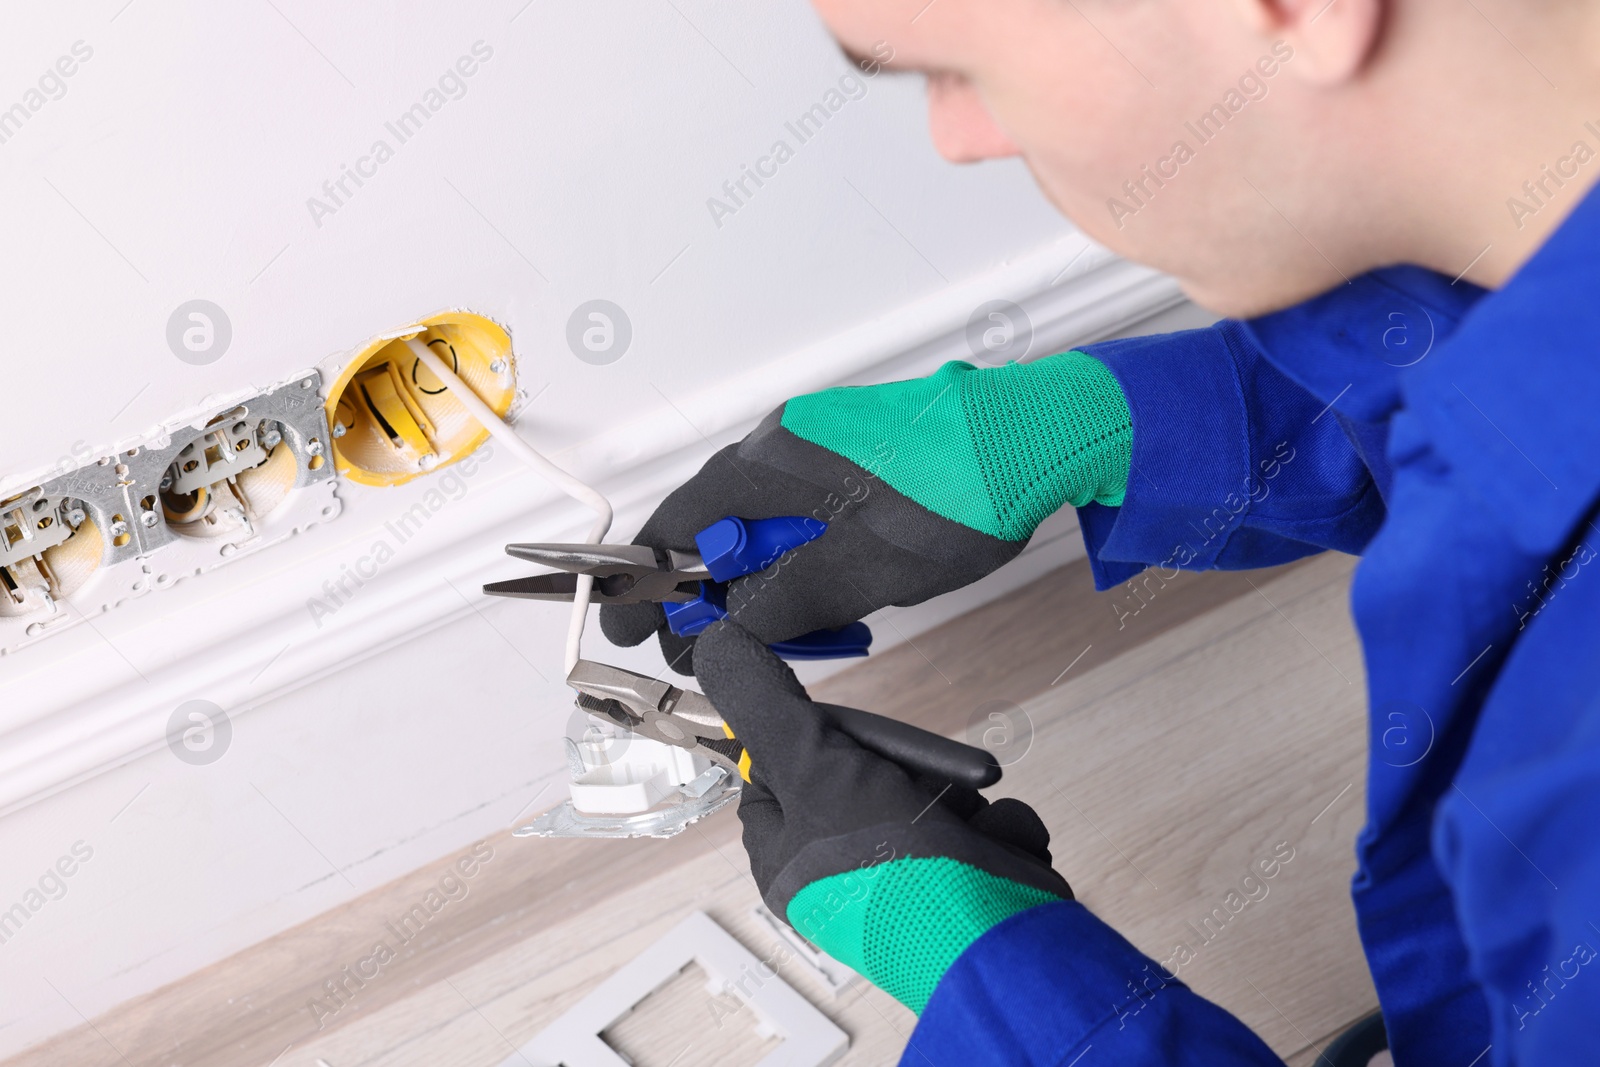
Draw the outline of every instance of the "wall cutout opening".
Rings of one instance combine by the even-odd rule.
[[[414,337],[434,350],[474,392],[500,416],[509,411],[515,391],[510,336],[489,318],[455,311],[423,319],[416,330],[375,340],[354,358],[328,391],[328,413],[337,472],[356,482],[371,485],[398,485],[463,458],[489,438],[487,433],[404,343]]]

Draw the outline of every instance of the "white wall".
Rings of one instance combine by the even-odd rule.
[[[1083,341],[1174,303],[1170,284],[1093,250],[1053,213],[1017,164],[947,167],[927,147],[918,81],[880,76],[804,145],[784,128],[849,71],[802,3],[617,2],[168,4],[115,1],[13,8],[0,44],[0,109],[22,101],[38,76],[81,40],[94,54],[0,146],[0,195],[8,238],[0,286],[13,344],[0,429],[0,485],[79,450],[118,447],[180,409],[319,365],[331,370],[366,338],[447,306],[475,309],[510,327],[529,404],[518,422],[523,435],[617,497],[625,535],[664,491],[783,396],[835,382],[918,372],[965,353],[959,327],[982,300],[1014,298],[1033,313],[1043,346]],[[0,910],[19,900],[79,840],[94,853],[0,950],[0,1055],[79,1021],[46,980],[89,1016],[219,958],[560,798],[556,738],[569,712],[559,673],[561,612],[474,597],[478,583],[522,570],[499,553],[504,541],[575,537],[583,517],[500,455],[485,463],[360,595],[319,627],[304,606],[430,486],[381,491],[340,483],[341,517],[243,561],[125,604],[0,661]],[[227,755],[209,767],[183,764],[162,743],[168,715],[186,699],[211,699],[229,713],[234,733]],[[563,339],[569,313],[595,296],[619,303],[634,324],[632,349],[609,367],[579,362]],[[163,338],[172,308],[197,296],[218,302],[234,324],[230,351],[208,367],[179,362]],[[1023,563],[971,593],[895,619],[908,634],[1080,551],[1069,520],[1058,519]],[[479,40],[494,54],[404,146],[384,129]],[[705,202],[781,137],[795,156],[719,228]],[[382,137],[398,150],[338,211],[315,222],[305,202]],[[616,662],[654,662],[640,649]]]

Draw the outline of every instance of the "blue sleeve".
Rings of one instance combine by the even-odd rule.
[[[1244,1024],[1194,992],[1076,902],[1063,902],[1022,911],[985,933],[958,958],[936,988],[901,1059],[902,1067],[1067,1067],[1093,1049],[1096,1053],[1083,1062],[1129,1067],[1283,1067],[1282,1061]]]
[[[1267,361],[1244,323],[1225,321],[1207,329],[1106,342],[1084,348],[1111,369],[1125,393],[1133,420],[1133,453],[1125,500],[1119,508],[1091,504],[1078,513],[1098,589],[1107,589],[1152,566],[1174,570],[1241,569],[1278,565],[1328,548],[1358,554],[1380,525],[1386,512],[1378,487],[1338,413]]]

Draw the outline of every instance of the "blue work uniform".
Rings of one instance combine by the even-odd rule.
[[[1365,657],[1370,712],[1366,826],[1357,843],[1354,909],[1398,1067],[1563,1067],[1600,1061],[1600,516],[1600,190],[1589,196],[1505,287],[1491,293],[1414,267],[1379,270],[1283,312],[1196,331],[1089,346],[1120,380],[1133,416],[1132,472],[1122,507],[1079,510],[1098,588],[1107,589],[1150,567],[1245,568],[1277,564],[1326,549],[1361,554],[1350,598]],[[982,935],[952,966],[928,1003],[902,1063],[929,1066],[1116,1064],[1122,1067],[1282,1063],[1243,1023],[1197,995],[1074,901],[1025,910]]]

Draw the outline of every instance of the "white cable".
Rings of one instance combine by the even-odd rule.
[[[586,543],[599,544],[608,532],[613,518],[613,507],[600,492],[560,468],[529,445],[456,375],[433,350],[413,336],[404,343],[440,381],[450,388],[456,400],[502,445],[521,461],[564,492],[595,512],[596,520],[586,539]],[[565,672],[570,672],[579,660],[581,644],[594,577],[578,574],[572,613],[569,623],[565,654]]]

